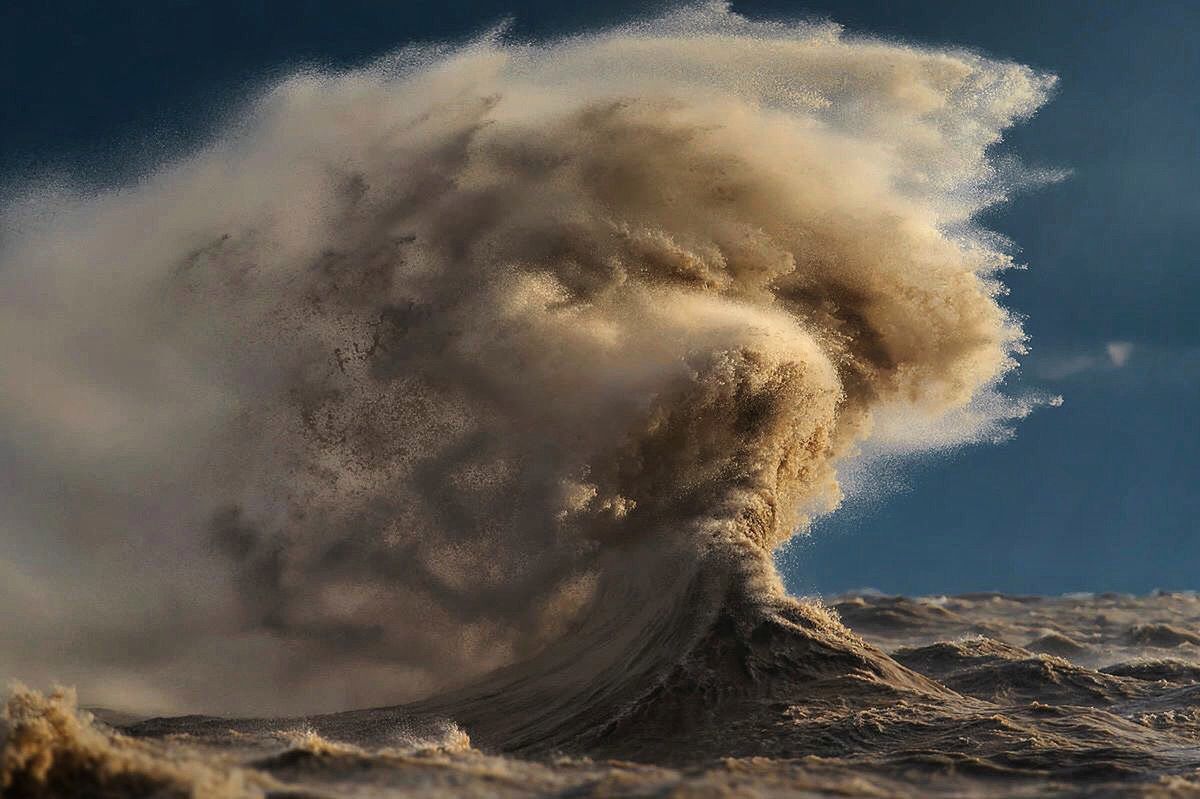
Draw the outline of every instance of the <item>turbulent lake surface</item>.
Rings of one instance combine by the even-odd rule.
[[[588,710],[584,725],[562,716],[540,727],[541,740],[520,732],[518,720],[496,717],[466,701],[460,722],[451,702],[440,716],[428,703],[305,718],[241,720],[199,716],[137,719],[98,709],[93,722],[70,708],[70,698],[21,693],[10,699],[10,740],[3,756],[9,795],[367,797],[440,796],[1200,796],[1200,597],[1193,593],[1160,593],[1142,597],[1114,594],[1044,597],[991,594],[914,598],[856,594],[833,599],[832,609],[851,629],[844,629],[824,606],[794,601],[743,604],[733,597],[683,655],[633,687],[630,701]],[[503,714],[505,698],[497,695],[491,705]]]

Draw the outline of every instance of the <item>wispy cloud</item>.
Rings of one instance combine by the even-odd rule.
[[[1105,343],[1101,349],[1085,352],[1063,353],[1033,360],[1031,370],[1039,377],[1051,380],[1061,380],[1091,371],[1122,369],[1129,364],[1136,348],[1132,342],[1121,340],[1113,340]]]
[[[1134,346],[1131,342],[1125,341],[1109,341],[1106,346],[1106,351],[1112,366],[1119,368],[1125,366],[1128,362],[1133,352]]]

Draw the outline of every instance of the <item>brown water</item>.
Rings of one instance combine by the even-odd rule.
[[[9,795],[392,796],[934,796],[1200,796],[1200,595],[1026,597],[995,594],[928,598],[852,596],[838,598],[832,607],[865,638],[842,627],[824,606],[791,601],[725,607],[678,660],[605,709],[587,708],[581,720],[561,718],[538,738],[528,733],[504,740],[520,722],[488,717],[486,702],[509,713],[512,696],[478,697],[484,709],[465,704],[458,722],[453,701],[442,703],[445,717],[432,712],[431,703],[305,718],[238,720],[204,717],[133,719],[99,710],[93,723],[81,722],[66,700],[20,694],[9,701],[10,741],[3,755]]]

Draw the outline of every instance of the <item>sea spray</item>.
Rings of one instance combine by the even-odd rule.
[[[496,668],[540,657],[554,679],[522,696],[563,700],[617,669],[659,669],[648,640],[675,652],[702,633],[730,592],[770,596],[780,593],[769,552],[840,501],[838,466],[853,460],[879,409],[920,419],[981,407],[954,436],[965,441],[1021,412],[994,394],[1023,345],[1019,322],[999,304],[1008,253],[971,221],[1019,181],[988,158],[1004,129],[1037,110],[1054,81],[1025,67],[972,54],[847,37],[836,26],[751,22],[718,5],[690,8],[638,24],[532,45],[494,34],[455,48],[404,50],[358,71],[300,73],[264,90],[226,135],[136,184],[97,193],[41,192],[9,206],[0,253],[0,412],[13,471],[16,551],[52,551],[61,573],[20,589],[47,594],[44,623],[12,631],[21,644],[2,666],[23,677],[71,679],[93,700],[164,709],[307,711],[408,700],[460,685]],[[568,665],[609,646],[596,663]]]

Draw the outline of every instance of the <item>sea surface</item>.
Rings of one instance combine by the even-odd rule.
[[[298,797],[504,796],[1200,796],[1200,594],[1164,592],[1146,596],[1107,594],[1051,597],[984,594],[914,598],[867,593],[835,597],[827,606],[804,600],[726,604],[683,656],[638,686],[636,699],[591,713],[585,726],[574,725],[569,708],[537,726],[541,739],[512,719],[487,713],[488,697],[465,700],[460,722],[451,703],[439,712],[430,703],[291,719],[232,719],[202,716],[138,719],[103,709],[74,710],[69,695],[14,694],[9,700],[8,739],[3,755],[6,796],[249,796]],[[503,695],[490,703],[504,709]]]

